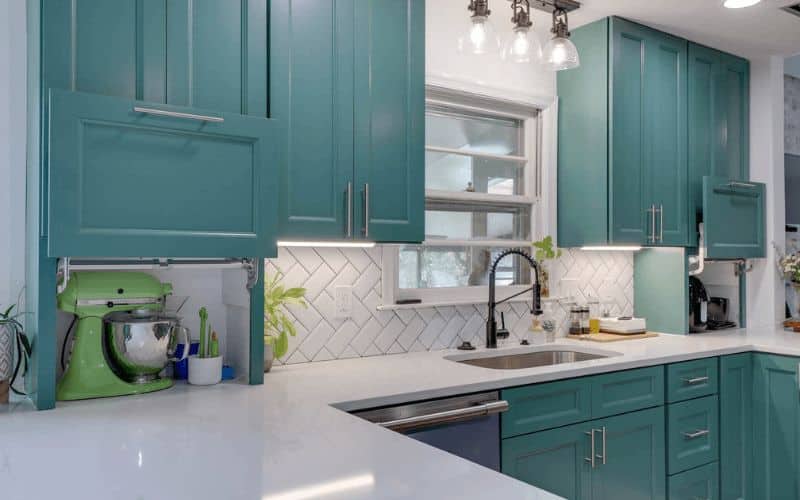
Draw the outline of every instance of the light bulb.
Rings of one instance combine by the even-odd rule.
[[[515,28],[508,38],[504,47],[503,54],[503,58],[517,63],[539,62],[541,55],[541,46],[537,37],[534,31],[526,27]]]
[[[725,0],[723,4],[724,7],[734,9],[748,7],[758,4],[762,0]]]
[[[459,51],[466,52],[477,55],[483,55],[492,53],[499,48],[499,43],[493,25],[487,16],[474,16],[470,18],[470,23],[466,35],[459,39]]]
[[[546,67],[554,71],[558,71],[578,67],[580,63],[578,52],[576,47],[568,38],[560,37],[555,37],[546,44],[543,53],[543,62]]]

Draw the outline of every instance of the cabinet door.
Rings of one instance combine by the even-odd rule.
[[[753,497],[762,500],[779,500],[800,498],[800,398],[798,394],[798,365],[800,359],[773,355],[754,354],[754,424]]]
[[[276,205],[274,201],[276,166],[271,161],[277,128],[275,121],[235,114],[214,114],[215,121],[199,121],[186,116],[167,116],[137,112],[134,107],[139,106],[175,113],[199,111],[99,95],[53,90],[50,99],[49,171],[51,180],[49,194],[49,256],[116,257],[224,257],[275,255],[274,233]]]
[[[287,128],[281,151],[278,238],[311,239],[331,239],[347,237],[355,232],[351,212],[358,202],[353,184],[353,19],[354,11],[353,0],[273,0],[271,10],[272,25],[271,42],[273,47],[280,47],[270,58],[272,97],[271,110],[273,117],[285,123]]]
[[[766,253],[765,236],[765,184],[752,182],[733,181],[720,177],[704,177],[703,182],[703,201],[705,246],[707,250],[706,258],[730,259],[739,258],[764,258]]]
[[[674,474],[718,460],[719,454],[719,401],[718,396],[714,395],[670,404],[667,408],[667,436],[668,456],[667,465],[669,474]]]
[[[749,64],[746,60],[696,44],[689,43],[688,83],[689,179],[691,201],[689,218],[692,246],[697,244],[696,222],[702,219],[702,180],[704,176],[715,176],[738,180],[747,180],[749,176]]]
[[[657,209],[655,243],[659,245],[676,246],[686,246],[688,242],[687,149],[686,95],[687,41],[654,30],[650,30],[646,40],[644,101],[645,113],[644,140],[646,155],[644,164],[645,200],[646,208],[652,203]]]
[[[715,462],[669,477],[668,482],[668,486],[669,500],[718,500],[720,497],[719,491],[720,489],[718,471],[718,464]]]
[[[364,239],[385,242],[421,242],[424,238],[424,189],[425,51],[425,25],[424,0],[366,0],[355,10],[355,93],[358,97],[355,109],[356,233]]]
[[[592,500],[627,500],[664,499],[666,494],[665,437],[664,408],[658,407],[590,422],[594,428],[604,429],[602,442],[597,443],[596,452],[602,456],[601,463],[592,473]]]
[[[611,192],[609,196],[610,241],[615,244],[645,244],[648,235],[652,235],[650,225],[651,220],[647,210],[653,202],[649,201],[645,207],[644,172],[648,154],[645,143],[645,126],[646,120],[645,97],[646,78],[644,61],[649,30],[639,25],[617,18],[611,18],[611,61],[610,68],[611,90],[611,115],[609,165]]]
[[[580,500],[592,498],[590,490],[592,467],[589,460],[592,454],[591,441],[592,423],[582,423],[502,440],[501,468],[503,473],[569,500]],[[595,440],[600,440],[600,434],[595,431]]]
[[[736,500],[753,499],[752,487],[753,399],[753,360],[751,352],[722,357],[720,363],[720,471],[721,499],[726,500]]]

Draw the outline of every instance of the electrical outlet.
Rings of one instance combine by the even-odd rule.
[[[335,299],[336,317],[341,319],[350,318],[352,315],[352,293],[353,287],[348,285],[335,286]]]

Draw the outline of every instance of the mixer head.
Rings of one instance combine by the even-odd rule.
[[[172,293],[172,286],[168,283],[162,283],[156,278],[148,274],[140,272],[108,271],[76,271],[71,274],[66,287],[57,297],[58,309],[81,316],[102,316],[115,311],[148,310],[163,309],[165,296]]]

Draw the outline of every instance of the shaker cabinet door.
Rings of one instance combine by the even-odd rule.
[[[765,199],[766,193],[765,184],[747,181],[730,180],[722,177],[704,177],[703,182],[703,202],[705,245],[708,258],[728,259],[743,258],[764,258],[766,253],[765,236]]]
[[[424,143],[425,115],[425,0],[366,0],[358,4],[355,14],[355,93],[357,97],[355,104],[355,191],[356,237],[382,242],[421,242],[424,238],[424,193],[425,171]]]
[[[277,130],[275,122],[266,119],[133,101],[129,99],[53,90],[49,102],[49,256],[197,257],[271,256],[275,254],[274,226],[277,205],[274,197],[277,168],[273,159],[273,145]]]

